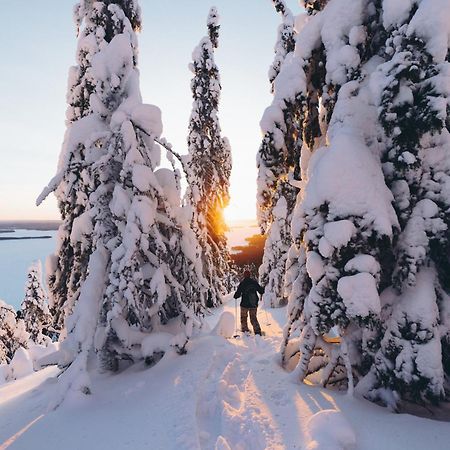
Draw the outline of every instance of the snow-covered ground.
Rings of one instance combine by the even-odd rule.
[[[259,311],[259,320],[266,333],[265,337],[245,336],[238,339],[227,339],[206,331],[190,341],[187,355],[181,357],[168,352],[153,369],[137,364],[118,374],[98,375],[94,378],[92,395],[67,399],[56,411],[48,409],[57,381],[58,368],[51,367],[0,387],[0,449],[123,449],[182,450],[186,449],[249,450],[278,449],[409,449],[448,449],[450,440],[450,427],[448,423],[391,413],[386,409],[359,399],[311,385],[299,384],[279,366],[278,357],[282,327],[285,320],[285,309]],[[224,310],[234,314],[234,300],[207,318],[212,330]]]

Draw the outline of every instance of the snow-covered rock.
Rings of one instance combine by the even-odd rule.
[[[322,410],[310,417],[307,422],[306,426],[310,439],[307,446],[307,450],[351,450],[356,448],[356,436],[353,429],[345,417],[340,411],[332,410]]]

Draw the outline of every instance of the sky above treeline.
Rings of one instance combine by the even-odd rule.
[[[223,92],[220,107],[220,120],[223,132],[230,140],[233,153],[233,168],[231,180],[231,203],[226,213],[229,221],[255,219],[256,177],[257,173],[255,160],[261,137],[259,122],[264,110],[271,102],[267,71],[273,59],[273,48],[280,19],[270,0],[177,0],[162,2],[142,0],[143,28],[139,36],[141,87],[144,102],[157,105],[162,109],[165,136],[179,153],[187,153],[186,139],[192,100],[190,89],[191,74],[188,67],[193,49],[206,33],[206,19],[210,6],[217,6],[221,19],[220,47],[216,52],[216,61],[220,69]],[[43,0],[38,3],[28,0],[0,0],[3,23],[0,29],[0,51],[3,61],[0,77],[0,220],[35,219],[59,219],[59,213],[54,196],[50,196],[39,208],[35,206],[35,200],[43,188],[54,175],[65,129],[65,101],[68,68],[75,64],[76,32],[72,17],[73,0]],[[296,0],[286,0],[289,6],[295,14],[302,12]]]

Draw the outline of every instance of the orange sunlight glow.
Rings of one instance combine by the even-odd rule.
[[[241,203],[234,197],[230,200],[230,204],[224,209],[224,218],[226,223],[229,227],[236,223],[245,222],[256,222],[256,218],[255,205],[247,201]]]

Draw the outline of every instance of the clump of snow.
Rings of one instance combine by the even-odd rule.
[[[212,334],[225,337],[226,338],[231,338],[235,331],[235,319],[234,315],[230,312],[225,311],[221,315],[217,324],[213,330],[212,329]]]
[[[93,225],[92,218],[89,212],[85,212],[76,218],[73,223],[72,231],[70,237],[71,244],[82,243],[87,235],[91,234],[93,229]]]
[[[439,209],[435,202],[429,199],[424,199],[419,201],[415,207],[415,212],[414,210],[415,215],[419,215],[421,217],[426,218],[430,218],[438,216],[439,212]]]
[[[366,30],[364,26],[355,26],[350,30],[349,37],[349,41],[350,45],[355,47],[359,45],[364,43],[367,38],[367,34]]]
[[[423,38],[427,44],[427,49],[437,63],[442,63],[446,61],[447,56],[450,45],[450,14],[448,0],[421,0],[417,11],[411,20],[408,29],[408,35],[417,35]]]
[[[161,136],[163,131],[163,126],[161,116],[161,110],[157,106],[148,104],[137,104],[133,109],[131,113],[131,121],[138,127],[144,130],[148,134],[157,137]]]
[[[417,36],[423,39],[426,43],[428,52],[431,54],[436,62],[440,63],[445,61],[450,43],[450,17],[447,0],[384,0],[383,5],[383,21],[384,25],[387,29],[400,26],[406,22],[415,4],[418,7],[408,25],[407,32],[409,36]]]
[[[313,282],[315,283],[323,276],[325,272],[323,260],[320,255],[316,252],[311,251],[307,253],[307,257],[306,266],[308,274]]]
[[[348,133],[336,134],[331,137],[330,147],[317,149],[311,157],[308,168],[308,181],[302,194],[302,200],[297,209],[298,219],[293,221],[293,235],[299,234],[304,225],[303,214],[314,214],[314,209],[325,203],[329,203],[329,216],[362,216],[365,222],[372,223],[374,228],[381,234],[392,235],[392,227],[397,221],[396,216],[391,204],[393,196],[386,186],[379,162],[357,134],[356,129],[354,135],[349,127]],[[349,221],[337,221],[328,225],[329,235],[329,240],[334,238],[337,245],[345,242],[338,233],[332,232],[342,227],[345,239],[350,239],[354,229]]]
[[[306,425],[310,440],[307,446],[307,450],[350,450],[356,448],[356,436],[354,431],[344,416],[340,411],[332,410],[322,410],[310,417]]]
[[[145,192],[149,191],[154,184],[154,175],[153,170],[149,167],[143,164],[135,164],[132,169],[132,178],[133,184],[140,192]]]
[[[323,257],[328,258],[332,255],[334,249],[333,247],[327,239],[323,236],[319,241],[319,246],[318,248],[320,253]]]
[[[110,204],[111,211],[118,217],[124,217],[127,211],[129,210],[131,202],[129,194],[119,185],[116,185],[113,192],[112,200]],[[137,176],[136,182],[133,178],[133,184],[139,189],[146,189],[147,185],[139,187],[135,185],[141,180],[140,176]]]
[[[328,242],[332,245],[337,248],[347,245],[355,233],[356,229],[355,225],[349,220],[338,220],[340,221],[331,222],[324,224],[324,235]]]
[[[343,301],[346,307],[348,316],[353,317],[365,317],[371,314],[379,315],[381,308],[376,282],[373,276],[368,273],[359,273],[355,275],[343,277],[338,280],[337,290]]]
[[[415,1],[413,0],[404,0],[400,1],[396,0],[383,0],[383,23],[386,29],[391,27],[402,23],[407,20],[408,16],[413,5]]]
[[[347,262],[344,268],[345,272],[366,272],[376,276],[380,271],[380,265],[374,257],[370,255],[361,254],[356,256]]]
[[[26,376],[34,372],[33,366],[33,362],[27,350],[21,347],[17,349],[12,360],[10,364],[11,372],[12,377],[16,379]]]
[[[163,194],[168,201],[171,206],[180,206],[180,193],[177,184],[175,175],[173,171],[169,169],[165,168],[160,168],[155,172],[155,176],[158,182],[162,189]]]

